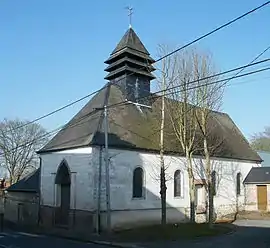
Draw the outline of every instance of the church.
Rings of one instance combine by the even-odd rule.
[[[150,90],[151,81],[155,79],[153,62],[155,62],[131,26],[105,62],[107,66],[105,70],[108,74],[105,78],[108,82],[104,86],[38,153],[40,157],[40,224],[47,227],[59,226],[79,230],[86,230],[90,232],[97,230],[104,230],[108,227],[107,213],[110,213],[110,226],[114,229],[144,224],[161,222],[161,207],[159,182],[158,178],[160,161],[159,154],[159,135],[158,129],[161,113],[161,99]],[[244,207],[245,196],[244,192],[243,181],[252,167],[260,167],[262,161],[258,154],[252,150],[248,142],[230,117],[225,113],[213,112],[215,124],[215,134],[223,137],[222,148],[212,159],[216,180],[214,201],[217,218],[233,213]],[[167,123],[164,130],[165,164],[168,165],[166,172],[170,178],[167,182],[167,221],[175,223],[189,220],[189,188],[186,164],[180,145],[172,131],[172,127]],[[206,199],[203,184],[204,178],[199,172],[195,174],[196,190],[196,221],[205,221],[206,215]],[[108,131],[108,147],[109,175],[106,180],[105,145],[105,127]],[[203,166],[203,161],[199,154],[195,154],[194,163]],[[106,194],[106,182],[109,187],[109,198]],[[104,114],[104,106],[107,106],[106,120]]]

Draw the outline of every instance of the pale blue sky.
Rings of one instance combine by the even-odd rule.
[[[260,0],[233,0],[221,1],[211,0],[205,1],[169,0],[165,1],[141,0],[94,1],[86,0],[0,0],[0,81],[1,85],[0,106],[0,118],[19,118],[31,120],[96,90],[104,85],[105,67],[104,61],[109,55],[125,32],[128,27],[128,19],[125,7],[130,4],[134,9],[133,27],[153,57],[157,59],[157,46],[160,42],[180,46],[264,2]],[[196,46],[209,51],[213,54],[216,64],[221,71],[248,63],[259,53],[270,45],[270,34],[269,30],[270,16],[270,5],[225,29],[199,42]],[[222,110],[228,113],[248,138],[253,132],[260,131],[266,125],[270,125],[270,116],[267,111],[270,104],[269,92],[270,88],[270,71],[258,75],[231,82],[234,86],[228,87],[225,93],[224,104]],[[54,129],[68,121],[85,103],[85,101],[39,122],[49,130]],[[270,57],[270,51],[262,57]]]

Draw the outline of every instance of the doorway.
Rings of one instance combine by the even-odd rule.
[[[262,211],[266,211],[267,209],[267,186],[265,185],[257,185],[257,200],[258,210]]]
[[[57,187],[57,196],[56,194],[57,202],[57,206],[55,210],[55,224],[57,225],[61,225],[68,226],[69,222],[70,202],[70,190],[71,182],[69,169],[67,164],[64,160],[60,165],[57,172],[55,180],[55,183]]]

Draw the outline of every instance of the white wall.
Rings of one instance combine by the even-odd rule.
[[[96,167],[95,162],[93,158],[98,157],[93,155],[93,148],[80,148],[61,152],[51,153],[41,155],[42,160],[41,173],[41,204],[48,206],[56,206],[56,192],[57,188],[55,184],[55,178],[58,167],[63,159],[67,161],[71,174],[71,202],[70,204],[72,209],[88,210],[92,210],[96,207],[94,199],[94,192],[95,184],[94,180],[95,168]]]
[[[111,206],[112,210],[124,210],[147,209],[151,209],[160,208],[160,200],[158,174],[159,176],[159,156],[154,154],[146,153],[139,153],[134,151],[110,150],[110,167],[111,177],[110,181],[111,187]],[[217,194],[214,199],[216,210],[218,213],[220,207],[227,212],[231,212],[235,210],[237,198],[239,206],[244,205],[244,188],[242,184],[241,195],[237,197],[236,194],[236,175],[239,171],[242,175],[242,179],[243,181],[253,165],[257,167],[256,163],[245,162],[241,161],[221,160],[216,159],[212,161],[213,170],[214,168],[217,173]],[[178,169],[183,170],[184,180],[184,190],[183,197],[178,198],[174,198],[173,193],[173,181],[172,179],[167,182],[167,201],[168,207],[177,208],[189,208],[188,177],[184,158],[168,156],[165,156],[165,165],[169,166],[166,172],[168,177],[173,178],[174,172]],[[145,182],[146,194],[144,199],[132,199],[132,183],[133,171],[137,166],[141,166],[145,172]],[[197,171],[196,176],[198,179],[205,178],[204,175],[203,170],[195,169]],[[194,164],[199,165],[199,166],[204,163],[198,158],[194,160]],[[103,180],[103,188],[105,186]],[[103,210],[105,206],[103,203]]]
[[[110,162],[111,207],[113,214],[113,221],[115,225],[120,222],[127,222],[136,220],[136,216],[144,210],[144,214],[152,218],[160,218],[160,212],[156,210],[160,209],[159,179],[159,156],[154,154],[123,150],[116,150],[110,149],[109,154]],[[42,159],[41,182],[41,205],[55,206],[56,194],[56,188],[54,182],[57,169],[62,160],[65,159],[69,166],[72,174],[71,191],[71,208],[83,210],[93,210],[97,209],[97,197],[99,162],[100,152],[99,148],[90,148],[76,149],[60,152],[41,155]],[[214,199],[215,208],[218,213],[229,213],[235,211],[237,198],[240,206],[244,203],[244,191],[243,187],[239,197],[236,196],[236,173],[241,172],[243,181],[252,166],[258,166],[254,163],[240,161],[222,160],[212,160],[212,164],[217,173],[217,194]],[[169,213],[174,213],[170,218],[174,219],[175,213],[179,213],[178,217],[185,212],[189,205],[188,176],[184,158],[174,156],[165,156],[166,173],[168,178],[167,187],[167,207],[172,209]],[[145,197],[142,199],[132,199],[132,185],[133,171],[138,166],[142,167],[145,173],[144,183],[145,187]],[[182,197],[174,198],[173,193],[173,179],[174,172],[179,168],[183,173],[183,192]],[[105,172],[104,153],[102,153],[101,205],[101,210],[106,210]],[[196,169],[196,179],[205,178],[202,168],[203,161],[196,157],[193,162],[201,169]],[[123,211],[128,211],[128,214],[123,215]],[[119,216],[126,217],[121,219]]]

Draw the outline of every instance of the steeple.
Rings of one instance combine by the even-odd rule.
[[[150,81],[156,77],[151,73],[155,70],[152,64],[155,60],[151,58],[149,53],[137,35],[134,30],[130,27],[124,35],[116,47],[105,62],[108,66],[105,70],[108,74],[105,79],[109,80],[113,83],[119,85],[125,96],[127,100],[144,104],[148,104],[146,97],[150,94]]]

